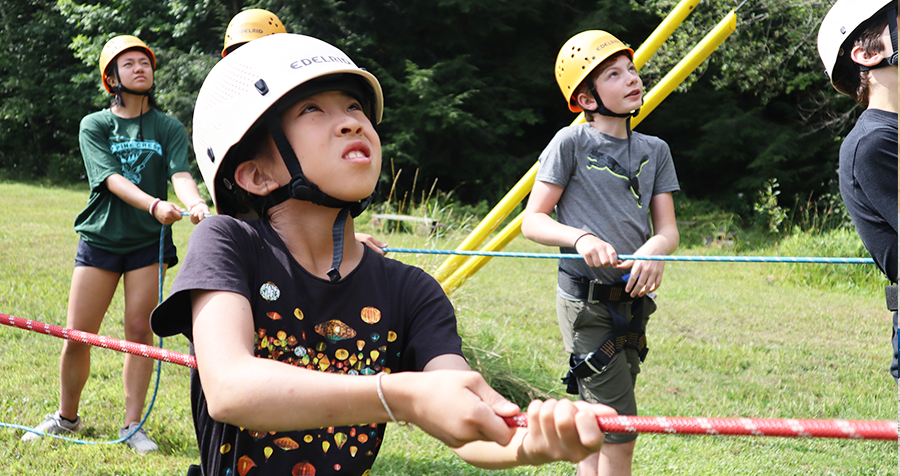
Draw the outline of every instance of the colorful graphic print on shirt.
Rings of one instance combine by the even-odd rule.
[[[356,375],[373,375],[379,372],[391,373],[391,369],[386,367],[388,346],[397,340],[398,334],[390,329],[385,335],[366,328],[382,322],[382,312],[375,307],[367,306],[346,322],[340,319],[333,319],[314,325],[299,307],[288,317],[274,311],[268,311],[257,317],[257,321],[266,324],[257,328],[254,345],[255,356],[266,358],[316,371]],[[281,433],[241,429],[260,445],[264,445],[262,459],[247,454],[235,455],[238,476],[247,476],[255,468],[254,474],[265,474],[264,465],[274,453],[300,450],[313,461],[313,454],[325,456],[332,452],[344,452],[343,458],[351,460],[362,454],[373,458],[382,443],[377,423],[346,427],[331,427],[299,432],[295,431]],[[338,472],[342,469],[339,461],[328,468],[316,468],[312,461],[300,461],[293,468],[293,475],[309,475]],[[267,282],[260,286],[259,293],[266,301],[275,302],[283,296],[276,283]],[[226,444],[219,450],[224,456],[233,450],[230,444]],[[312,335],[306,334],[312,325]]]

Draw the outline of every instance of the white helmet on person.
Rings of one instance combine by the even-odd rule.
[[[817,46],[819,55],[825,67],[825,71],[836,90],[847,95],[856,96],[851,84],[860,82],[858,77],[842,77],[854,71],[860,71],[860,68],[852,68],[848,71],[843,71],[839,66],[839,62],[848,60],[851,46],[847,40],[855,38],[863,24],[883,11],[890,26],[893,52],[880,66],[897,66],[898,59],[897,52],[897,10],[894,0],[838,0],[829,11],[823,20],[818,33]]]
[[[285,135],[281,123],[280,112],[305,97],[325,91],[344,90],[361,101],[364,112],[375,125],[381,122],[383,108],[383,94],[378,80],[370,73],[359,67],[341,50],[323,41],[308,36],[284,33],[263,37],[247,43],[217,63],[205,80],[198,95],[193,120],[193,142],[198,164],[206,185],[219,213],[235,216],[240,213],[264,214],[266,208],[292,198],[340,210],[333,228],[336,237],[342,234],[344,221],[348,215],[357,216],[371,203],[378,191],[377,184],[367,199],[351,203],[327,195],[305,177],[297,157]],[[264,197],[252,197],[233,183],[233,172],[238,163],[253,158],[253,153],[248,151],[260,133],[268,130],[291,176],[289,183]],[[340,279],[339,269],[342,255],[341,240],[334,239],[333,267],[328,273],[333,282]]]
[[[381,121],[383,109],[383,96],[379,82],[372,74],[359,67],[339,49],[321,40],[307,36],[286,33],[265,37],[249,42],[220,61],[209,73],[198,94],[193,121],[193,144],[200,170],[219,213],[234,215],[239,212],[226,195],[231,177],[222,176],[223,164],[236,166],[235,160],[248,160],[229,154],[252,128],[264,125],[266,113],[275,110],[276,105],[297,88],[318,78],[348,75],[358,78],[370,97],[370,103],[365,111],[375,125]]]

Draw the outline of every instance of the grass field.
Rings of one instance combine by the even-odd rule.
[[[638,382],[639,406],[642,415],[893,420],[897,418],[897,387],[886,370],[890,355],[890,316],[876,285],[817,287],[797,278],[814,274],[820,265],[712,263],[668,263],[658,302],[660,310],[652,317],[648,333],[650,352]],[[93,350],[92,376],[83,394],[81,410],[88,428],[84,437],[97,443],[84,445],[51,440],[26,445],[18,440],[23,431],[0,426],[0,463],[5,474],[118,475],[179,475],[199,459],[191,423],[187,368],[164,364],[159,391],[147,428],[162,450],[140,457],[123,445],[102,443],[116,439],[123,414],[120,353],[104,349]],[[555,262],[549,259],[494,259],[452,295],[470,362],[500,388],[564,397],[558,381],[567,361],[558,334],[554,308]],[[62,326],[77,239],[71,224],[87,198],[87,188],[54,188],[0,182],[0,312]],[[634,467],[636,475],[897,475],[897,444],[892,442],[743,437],[644,435],[639,438]],[[0,325],[0,423],[33,426],[57,407],[60,339]],[[380,457],[371,475],[572,475],[575,466],[560,463],[543,467],[491,472],[470,468],[446,448],[420,431],[390,425]],[[453,249],[462,236],[452,231],[442,240],[363,227],[393,247]],[[100,333],[122,339],[122,302],[120,290],[111,307]],[[430,255],[398,255],[393,257],[433,272],[444,258]],[[185,220],[175,225],[176,245],[183,254],[192,226]],[[519,238],[506,248],[510,251],[556,252]],[[729,250],[698,247],[680,248],[677,254],[723,254]],[[186,353],[185,338],[166,338],[164,347]],[[177,266],[167,277],[166,290],[178,270]]]

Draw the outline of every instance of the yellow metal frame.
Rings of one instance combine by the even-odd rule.
[[[702,63],[736,28],[737,17],[733,9],[672,70],[647,94],[639,115],[632,120],[632,127],[636,126]],[[539,165],[535,163],[461,244],[457,247],[456,251],[471,251],[481,244],[506,218],[532,189]],[[700,0],[682,0],[641,46],[635,53],[634,61],[636,68],[640,69],[698,4]],[[445,292],[449,294],[461,285],[473,274],[483,267],[491,257],[452,255],[441,264],[434,276],[440,283]],[[520,233],[523,214],[520,214],[483,247],[480,251],[500,251]],[[571,124],[585,123],[583,112]]]

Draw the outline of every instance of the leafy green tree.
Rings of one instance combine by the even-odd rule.
[[[7,175],[24,178],[49,176],[56,179],[83,174],[80,158],[76,161],[71,158],[77,156],[77,131],[81,116],[90,108],[90,97],[70,82],[72,78],[86,72],[81,63],[71,55],[66,38],[75,35],[74,27],[66,22],[56,9],[39,0],[0,2],[0,79],[0,145],[0,169]]]
[[[290,32],[308,34],[337,45],[378,76],[386,93],[386,115],[380,129],[384,150],[386,179],[402,168],[399,190],[408,192],[416,175],[420,190],[434,183],[463,202],[496,201],[532,164],[555,132],[575,119],[564,104],[551,72],[559,47],[573,34],[588,29],[605,29],[636,48],[674,7],[678,0],[522,0],[518,2],[489,2],[473,0],[406,1],[268,0],[245,2],[238,0],[109,0],[105,1],[59,0],[54,4],[23,0],[0,4],[0,101],[0,171],[25,176],[77,177],[83,174],[77,143],[78,120],[86,114],[107,105],[110,97],[101,87],[96,63],[102,44],[117,34],[137,34],[155,50],[159,61],[156,93],[161,109],[184,122],[190,134],[194,100],[207,73],[219,59],[225,28],[232,16],[245,8],[265,8],[277,14]],[[855,105],[830,89],[815,51],[815,32],[830,3],[826,0],[752,0],[738,9],[738,28],[684,84],[638,127],[639,131],[659,136],[670,144],[686,195],[719,201],[739,210],[752,210],[752,199],[770,178],[778,178],[782,201],[801,195],[833,191],[839,139],[859,113]],[[641,71],[648,92],[735,4],[732,0],[704,0]]]
[[[683,188],[689,195],[717,200],[739,210],[749,211],[751,198],[771,178],[777,178],[783,191],[781,201],[836,191],[836,171],[840,136],[850,128],[859,111],[855,104],[832,89],[824,73],[816,48],[817,29],[832,2],[803,0],[759,0],[743,4],[738,11],[738,28],[688,80],[638,128],[663,137],[672,147]],[[641,72],[651,84],[660,78],[736,5],[731,1],[709,0],[700,4]],[[646,0],[645,7],[661,13],[671,10],[677,2],[673,0]]]

